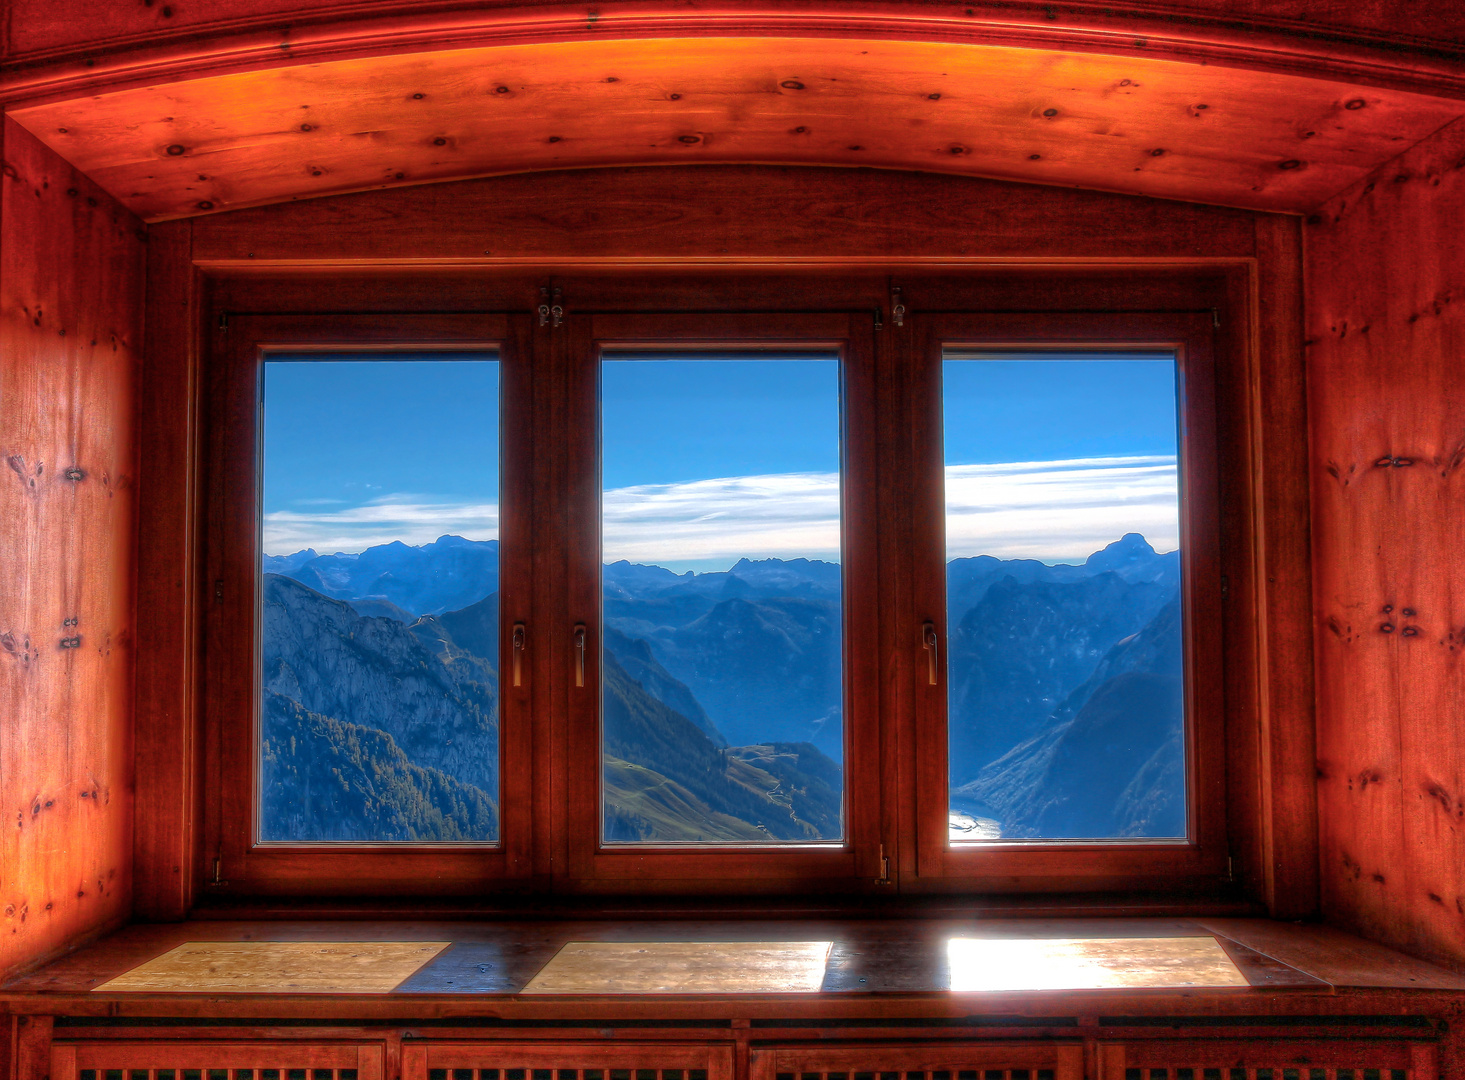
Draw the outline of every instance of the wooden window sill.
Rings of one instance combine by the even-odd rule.
[[[1236,918],[1031,919],[454,921],[202,921],[133,925],[0,988],[0,1001],[14,1012],[81,1017],[339,1017],[449,1020],[492,1006],[501,1021],[649,1017],[670,1021],[816,1027],[829,1018],[989,1025],[996,1018],[1021,1014],[1037,1025],[1084,1013],[1107,1017],[1216,1011],[1241,1015],[1276,1011],[1259,997],[1378,991],[1465,991],[1465,977],[1331,928]],[[789,993],[726,985],[716,992],[524,993],[533,979],[570,942],[828,942],[817,990]],[[1214,940],[1244,978],[1244,984],[1183,986],[1147,978],[1140,966],[1118,985],[978,990],[956,989],[946,943],[953,937],[996,939],[1006,943],[1066,939],[1104,939],[1117,951],[1125,939],[1170,939],[1203,944]],[[288,991],[277,976],[227,993],[212,985],[191,991],[125,990],[103,985],[187,942],[414,943],[427,957],[384,990],[381,983],[357,986],[347,964],[334,990],[325,976],[316,992]],[[322,953],[316,976],[342,970],[341,948]]]

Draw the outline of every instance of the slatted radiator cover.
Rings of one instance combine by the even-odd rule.
[[[233,1042],[158,1040],[110,1040],[90,1042],[56,1041],[52,1047],[52,1080],[383,1080],[384,1042],[237,1041]]]
[[[1197,1038],[1090,1043],[1095,1080],[1439,1080],[1436,1043],[1395,1039],[1346,1039],[1328,1040]],[[53,1042],[51,1080],[384,1080],[384,1042],[110,1040]],[[493,1041],[412,1041],[402,1045],[401,1080],[734,1080],[732,1042]],[[1045,1040],[1029,1042],[880,1042],[753,1047],[747,1080],[1085,1080],[1085,1045],[1079,1040]]]
[[[875,1043],[834,1046],[768,1047],[754,1050],[750,1059],[750,1080],[1083,1080],[1083,1046],[1080,1042],[1050,1041],[1026,1043],[963,1042],[919,1044],[903,1043]]]
[[[733,1080],[733,1044],[713,1042],[508,1041],[457,1041],[415,1040],[402,1046],[403,1080]]]

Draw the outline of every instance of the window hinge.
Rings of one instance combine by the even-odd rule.
[[[903,327],[904,317],[907,312],[907,308],[902,298],[902,291],[900,286],[891,286],[891,319],[894,326],[898,328]]]
[[[221,331],[227,331],[229,326],[228,312],[220,312],[218,320],[218,329]]]
[[[549,326],[553,328],[558,328],[563,324],[564,310],[561,300],[561,289],[558,285],[553,288],[544,285],[541,289],[541,301],[537,310],[540,327]]]
[[[1227,864],[1227,881],[1233,882],[1236,880],[1235,875],[1235,863],[1234,856],[1228,855]]]
[[[221,886],[228,885],[229,881],[221,880],[221,858],[216,855],[213,865],[213,877],[209,884],[215,886]]]
[[[1219,330],[1221,327],[1221,322],[1218,308],[1213,307],[1211,311],[1213,318],[1213,329]]]
[[[883,885],[891,885],[889,859],[885,854],[883,844],[879,845],[879,875],[876,879],[876,884]]]
[[[873,327],[875,331],[880,331],[884,329],[883,316],[883,309],[877,306],[873,309],[874,323]]]

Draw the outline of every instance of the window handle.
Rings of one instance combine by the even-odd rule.
[[[576,652],[575,683],[576,687],[583,687],[585,683],[586,628],[584,624],[576,624],[574,628],[574,645]]]
[[[526,645],[526,628],[523,622],[515,622],[512,629],[512,686],[517,687],[522,686],[522,663]]]
[[[928,669],[928,685],[938,685],[938,641],[934,622],[928,621],[923,624],[922,644],[927,653]]]

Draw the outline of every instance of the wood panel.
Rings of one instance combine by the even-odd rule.
[[[1075,1040],[1042,1044],[963,1043],[927,1043],[871,1044],[844,1047],[770,1046],[752,1050],[749,1075],[755,1080],[775,1080],[780,1076],[797,1075],[803,1080],[830,1080],[853,1073],[881,1075],[886,1080],[897,1080],[903,1072],[910,1077],[922,1077],[933,1071],[948,1077],[953,1073],[984,1077],[988,1080],[1016,1080],[1036,1074],[1041,1080],[1077,1080],[1084,1075],[1082,1045]]]
[[[1465,287],[1465,240],[1457,225],[1465,206],[1465,124],[1457,124],[1399,158],[1309,220],[1307,239],[1318,702],[1318,764],[1323,910],[1330,917],[1379,940],[1465,968],[1465,635],[1465,384],[1465,311],[1458,302]]]
[[[0,869],[0,972],[15,970],[121,919],[129,910],[133,780],[131,741],[134,635],[133,569],[136,477],[135,390],[141,331],[144,238],[137,220],[16,124],[5,122],[0,197],[0,453],[5,465],[0,498]]]
[[[147,262],[146,348],[141,371],[140,452],[149,467],[139,475],[138,610],[149,614],[150,642],[137,656],[135,754],[145,780],[137,792],[134,841],[134,915],[146,919],[180,919],[190,910],[202,858],[199,823],[202,817],[198,727],[199,587],[199,350],[197,342],[201,283],[191,261],[190,224],[182,221],[150,229]]]
[[[830,258],[897,259],[1161,260],[1250,256],[1255,252],[1254,214],[1243,211],[1004,182],[894,171],[755,166],[706,166],[551,172],[351,195],[198,218],[193,223],[193,257],[205,270],[265,273],[283,263],[311,268],[399,266],[418,270],[432,263],[492,266],[553,262],[563,268],[611,262],[733,263],[746,259],[805,262],[827,273]],[[627,281],[620,303],[636,304],[634,278]],[[533,292],[516,303],[538,302]]]
[[[15,1065],[14,1080],[49,1080],[50,1049],[54,1026],[53,1017],[41,1015],[37,1016],[20,1016],[16,1018],[14,1054]]]
[[[1260,819],[1259,891],[1276,919],[1314,916],[1318,905],[1313,654],[1311,646],[1311,570],[1309,562],[1309,495],[1306,376],[1302,339],[1304,318],[1300,222],[1271,215],[1257,218],[1256,315],[1247,328],[1257,332],[1247,376],[1254,383],[1247,397],[1253,413],[1248,422],[1251,464],[1254,474],[1253,545],[1257,562],[1250,586],[1257,649],[1259,734],[1256,802]]]
[[[124,83],[163,82],[203,70],[309,62],[429,43],[443,46],[502,38],[543,40],[595,32],[600,36],[657,36],[739,32],[848,36],[858,33],[1005,42],[1017,45],[1193,59],[1265,70],[1306,72],[1398,87],[1459,88],[1463,17],[1449,5],[1421,5],[1410,0],[1183,0],[1124,9],[1096,0],[1074,0],[1059,7],[1034,0],[942,8],[899,0],[877,0],[835,10],[749,0],[721,3],[715,10],[660,9],[637,0],[597,5],[593,24],[575,7],[544,6],[527,9],[510,0],[486,4],[455,0],[342,0],[312,7],[299,0],[218,0],[88,8],[79,0],[14,0],[0,45],[0,57],[11,58],[3,81],[13,96],[58,91],[83,94]]]
[[[1269,210],[1307,211],[1463,112],[1460,103],[1349,83],[1162,59],[936,41],[784,36],[606,39],[586,30],[595,39],[412,51],[197,77],[13,108],[14,117],[145,219],[158,220],[342,192],[473,176],[592,166],[755,161],[911,169],[1017,179]]]

